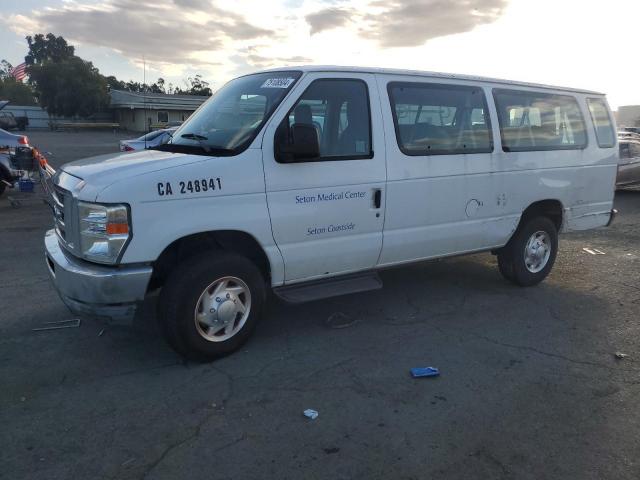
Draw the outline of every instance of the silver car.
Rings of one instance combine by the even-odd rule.
[[[24,135],[19,135],[13,134],[5,130],[0,129],[0,151],[4,149],[14,149],[18,147],[29,147],[29,142],[28,138]]]
[[[618,132],[619,152],[619,159],[618,170],[616,180],[616,187],[621,188],[640,185],[640,134],[626,131]]]
[[[120,140],[120,151],[125,152],[129,152],[142,150],[160,145],[168,141],[171,137],[178,127],[173,127],[169,128],[163,129],[153,131],[135,139],[127,140]]]

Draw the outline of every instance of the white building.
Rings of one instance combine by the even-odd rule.
[[[170,123],[178,123],[185,120],[209,97],[205,96],[185,95],[175,95],[156,93],[141,93],[119,90],[110,90],[110,107],[114,115],[114,121],[119,123],[121,128],[132,131],[142,132],[152,128],[158,128],[163,127]]]
[[[640,105],[630,105],[619,107],[616,115],[617,125],[620,127],[624,126],[627,127],[640,127]]]

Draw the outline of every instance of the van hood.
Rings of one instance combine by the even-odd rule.
[[[182,153],[164,152],[151,150],[139,151],[141,152],[108,154],[87,158],[65,164],[60,168],[67,173],[83,180],[88,184],[99,186],[107,186],[117,181],[121,178],[126,178],[164,169],[204,160],[211,157],[199,155],[191,155]]]

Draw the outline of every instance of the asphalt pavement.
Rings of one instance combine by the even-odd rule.
[[[435,261],[383,272],[384,290],[293,306],[273,301],[249,343],[238,353],[210,364],[186,363],[165,345],[156,327],[153,298],[132,326],[113,325],[85,318],[78,328],[33,332],[47,322],[73,319],[49,283],[43,253],[43,234],[52,224],[51,215],[37,193],[17,195],[23,206],[13,209],[4,194],[0,205],[0,478],[15,479],[307,479],[640,479],[640,313],[640,192],[617,192],[615,204],[621,213],[612,227],[561,236],[559,257],[549,279],[534,288],[517,288],[503,280],[490,253]],[[54,167],[77,158],[117,150],[118,134],[29,132],[33,144],[46,151]],[[410,367],[437,366],[442,374],[438,378],[411,379]],[[302,416],[308,407],[320,413],[315,421]],[[332,328],[331,317],[340,319],[345,328]],[[623,359],[614,358],[616,351],[629,355]],[[588,254],[584,247],[604,253]]]

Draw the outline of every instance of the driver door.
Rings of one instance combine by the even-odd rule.
[[[285,100],[271,120],[263,139],[263,154],[267,200],[275,241],[284,259],[285,271],[285,283],[297,282],[370,269],[376,265],[381,252],[386,178],[384,137],[377,89],[373,74],[360,74],[313,72],[302,78],[290,96]],[[286,164],[273,153],[277,142],[282,142],[281,131],[289,132],[296,123],[311,124],[317,132],[320,148],[320,156],[312,159],[296,159]]]

